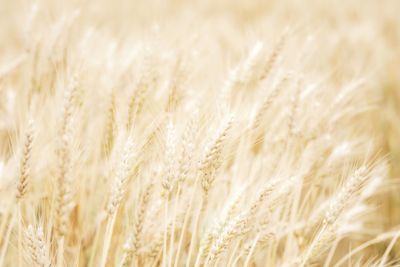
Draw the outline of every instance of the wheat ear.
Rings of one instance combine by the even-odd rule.
[[[22,212],[22,204],[21,202],[26,193],[29,180],[30,172],[30,166],[29,162],[31,157],[31,153],[33,140],[33,123],[31,119],[28,124],[28,129],[26,134],[24,148],[22,157],[20,165],[20,174],[17,188],[17,192],[16,197],[18,201],[18,246],[19,250],[18,259],[18,266],[22,266],[22,225],[23,221]]]
[[[322,222],[322,227],[313,241],[310,245],[306,252],[298,261],[302,263],[302,266],[313,260],[318,257],[333,240],[335,236],[335,232],[336,222],[339,218],[344,210],[351,204],[351,200],[355,198],[359,194],[369,177],[368,170],[366,166],[362,166],[354,172],[354,174],[348,179],[346,183],[339,192],[334,198],[331,202],[329,207]]]
[[[196,215],[193,228],[192,238],[189,249],[186,266],[190,265],[191,258],[194,245],[195,237],[197,230],[198,226],[199,218],[201,214],[207,205],[208,193],[215,178],[218,170],[222,162],[222,152],[225,140],[232,126],[233,118],[234,117],[230,117],[224,128],[220,131],[216,138],[212,143],[206,150],[205,155],[200,163],[199,169],[200,173],[201,184],[203,191],[203,196],[201,201],[200,208]]]
[[[229,97],[231,93],[239,89],[245,88],[248,85],[256,80],[255,71],[257,66],[259,62],[260,54],[262,52],[263,44],[262,42],[258,41],[249,51],[245,59],[234,67],[230,72],[227,80],[226,80],[222,89],[223,98]]]
[[[56,215],[55,228],[57,236],[61,237],[65,235],[67,230],[67,226],[68,216],[71,204],[70,174],[71,162],[70,156],[71,132],[71,126],[74,107],[73,102],[75,99],[77,91],[77,85],[74,77],[73,80],[66,92],[64,100],[64,107],[60,135],[60,141],[58,151],[57,150],[59,164],[58,168],[57,187],[56,210]]]
[[[197,109],[193,114],[191,118],[184,131],[182,138],[182,150],[178,162],[177,187],[177,197],[175,200],[175,206],[174,219],[178,215],[176,215],[179,197],[182,189],[181,186],[188,176],[192,165],[192,159],[194,151],[194,140],[196,136],[198,114]],[[187,212],[184,221],[183,225],[183,229],[180,234],[174,265],[175,267],[178,266],[181,251],[185,234],[185,231],[189,216],[189,212]],[[194,193],[190,201],[190,206],[192,205],[193,197]]]
[[[222,163],[222,151],[224,143],[229,131],[232,127],[233,117],[231,117],[226,124],[215,140],[213,141],[212,145],[208,147],[202,161],[201,160],[200,167],[201,183],[203,191],[205,196],[207,195],[214,180],[217,172],[219,168]]]
[[[28,124],[28,129],[26,134],[24,147],[23,154],[20,165],[20,173],[19,180],[17,188],[17,193],[16,197],[19,201],[20,200],[25,196],[27,189],[28,181],[29,183],[30,169],[29,162],[30,162],[32,146],[33,141],[34,129],[33,131],[34,124],[33,120],[30,120]]]
[[[262,81],[267,79],[276,63],[277,60],[283,49],[286,42],[287,36],[287,32],[285,32],[281,37],[277,44],[276,45],[264,67],[259,79]]]
[[[110,101],[107,112],[106,125],[103,143],[103,152],[106,156],[107,155],[109,154],[112,148],[114,143],[116,123],[116,112],[115,93],[113,89],[110,97]]]
[[[224,252],[227,248],[231,241],[239,235],[245,232],[245,228],[247,224],[248,219],[247,214],[240,214],[235,218],[228,223],[222,230],[213,244],[210,249],[210,252],[206,260],[205,265],[208,266],[214,266],[220,254]]]
[[[150,184],[145,188],[142,199],[134,226],[133,231],[128,238],[124,246],[124,254],[122,258],[121,267],[127,267],[131,266],[133,258],[136,258],[136,266],[140,266],[140,262],[138,258],[138,251],[140,247],[141,243],[141,239],[144,223],[145,216],[148,205],[150,198],[153,185],[154,184]]]
[[[117,169],[116,176],[113,181],[113,188],[107,207],[108,216],[103,248],[100,264],[99,266],[103,267],[106,266],[112,235],[118,209],[123,199],[128,181],[133,159],[134,159],[134,152],[133,154],[134,144],[133,139],[129,136],[127,141],[125,147],[122,158]]]
[[[49,253],[49,249],[44,238],[43,229],[40,227],[38,227],[35,232],[33,225],[29,225],[25,233],[25,246],[28,253],[29,258],[32,264],[36,267],[47,267],[51,266],[50,256]]]
[[[128,105],[128,111],[127,126],[126,124],[127,130],[130,130],[133,125],[134,125],[135,121],[139,115],[142,111],[145,103],[146,97],[146,95],[152,84],[151,77],[153,75],[151,69],[146,69],[143,74],[139,81],[139,82],[132,95],[130,98]]]

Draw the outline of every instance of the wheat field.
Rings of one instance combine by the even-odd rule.
[[[152,267],[257,266],[400,266],[400,18],[400,1],[256,0],[90,0],[52,1],[0,0],[0,266]]]

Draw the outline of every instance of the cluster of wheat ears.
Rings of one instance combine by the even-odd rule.
[[[399,70],[400,21],[395,17],[400,8],[399,1],[307,1],[202,1],[55,1],[41,0],[37,2],[2,0],[0,24],[0,266],[100,266],[196,266],[400,266],[400,219],[399,182],[396,176],[396,127],[396,99],[400,83],[394,73]]]

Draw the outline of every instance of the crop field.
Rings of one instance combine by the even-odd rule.
[[[339,1],[317,0],[75,0],[0,0],[0,266],[70,267],[208,267],[242,266],[246,267],[361,266],[400,266],[400,17],[400,0],[357,0]]]

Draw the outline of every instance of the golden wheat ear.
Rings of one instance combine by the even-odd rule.
[[[25,242],[24,242],[27,253],[28,259],[29,257],[29,262],[35,266],[40,267],[48,267],[52,266],[51,264],[50,249],[46,241],[42,227],[37,227],[36,229],[30,224],[25,231]]]
[[[21,159],[20,168],[20,175],[17,188],[17,194],[16,196],[18,200],[22,199],[25,195],[27,191],[28,184],[30,175],[30,161],[33,142],[34,136],[34,121],[30,120],[28,124],[28,128],[25,137],[25,141],[23,150],[23,154]]]
[[[142,200],[141,200],[133,228],[132,232],[129,235],[123,247],[124,251],[120,265],[121,266],[126,267],[131,266],[133,261],[135,261],[135,264],[138,265],[142,264],[143,259],[139,256],[139,251],[143,245],[142,235],[143,235],[144,222],[146,214],[152,191],[153,191],[154,184],[150,183],[146,187],[143,192]]]

